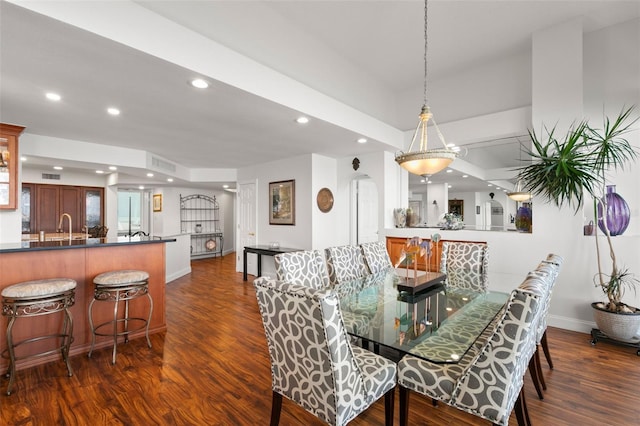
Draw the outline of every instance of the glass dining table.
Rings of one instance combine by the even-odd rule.
[[[392,268],[359,279],[339,284],[334,289],[338,295],[346,327],[349,334],[374,344],[397,350],[400,355],[411,354],[435,363],[457,363],[472,346],[485,329],[501,311],[508,298],[508,294],[500,291],[479,291],[446,289],[444,282],[445,276],[439,273],[421,273],[420,277]]]

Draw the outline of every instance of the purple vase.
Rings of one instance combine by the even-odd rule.
[[[615,192],[615,185],[607,185],[606,201],[607,207],[607,225],[610,235],[613,236],[621,235],[627,229],[630,219],[630,210],[628,205],[622,196]],[[603,209],[601,200],[598,204],[598,226],[603,233],[605,232],[603,220]]]

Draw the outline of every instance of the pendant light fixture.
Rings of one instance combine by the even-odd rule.
[[[518,202],[522,202],[527,201],[531,199],[531,193],[526,191],[522,191],[522,183],[519,179],[516,183],[514,190],[510,192],[507,192],[507,196],[511,199]]]
[[[517,179],[516,183],[513,191],[506,193],[509,198],[513,200],[518,202],[522,202],[529,201],[532,197],[531,193],[527,191],[524,191],[522,187],[522,183],[521,179]],[[519,142],[519,159],[521,165],[522,163],[522,144],[523,143]]]
[[[413,136],[408,152],[398,152],[395,158],[396,162],[410,173],[422,176],[430,176],[446,168],[456,158],[457,153],[450,149],[447,145],[442,134],[439,129],[427,104],[427,56],[428,40],[427,35],[428,7],[427,0],[425,0],[424,13],[424,94],[422,110],[419,116],[419,122]],[[441,142],[444,148],[432,149],[428,149],[427,140],[427,126],[430,119],[433,123],[434,127]],[[419,138],[419,150],[413,151],[414,144]]]

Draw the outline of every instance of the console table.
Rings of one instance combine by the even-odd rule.
[[[273,256],[277,254],[291,252],[302,251],[301,249],[293,248],[288,248],[282,247],[274,248],[267,245],[258,245],[254,246],[245,246],[243,253],[243,280],[247,281],[247,253],[253,253],[257,254],[257,272],[258,276],[261,276],[261,255]]]

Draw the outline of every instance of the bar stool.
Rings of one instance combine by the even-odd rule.
[[[69,308],[75,304],[75,289],[77,284],[75,280],[64,278],[56,278],[24,282],[8,286],[2,290],[2,315],[10,317],[6,331],[7,339],[7,349],[2,352],[2,357],[10,360],[6,375],[10,378],[6,394],[10,395],[15,381],[16,371],[16,361],[31,358],[44,356],[60,351],[68,371],[68,376],[72,377],[73,373],[69,360],[69,352],[73,337],[73,320]],[[63,311],[63,321],[61,333],[33,337],[14,343],[13,338],[13,328],[17,317],[31,317],[51,314]],[[22,345],[55,338],[60,340],[60,345],[52,349],[36,353],[16,356],[16,348]]]
[[[87,356],[91,357],[95,342],[95,336],[113,336],[112,364],[116,364],[117,344],[118,336],[124,336],[124,343],[129,342],[129,334],[145,329],[145,334],[148,346],[152,347],[149,337],[149,327],[153,310],[153,301],[148,291],[148,283],[149,275],[146,271],[132,270],[116,270],[99,274],[93,281],[95,287],[94,296],[89,305],[88,314],[92,337],[91,348]],[[93,318],[93,306],[96,301],[101,302],[114,302],[113,318],[94,327]],[[129,317],[129,301],[146,295],[149,301],[149,313],[148,318],[136,317]],[[124,318],[118,318],[120,301],[124,301]],[[141,325],[133,329],[129,328],[129,322],[136,322]],[[97,330],[110,325],[110,331],[101,332]]]

